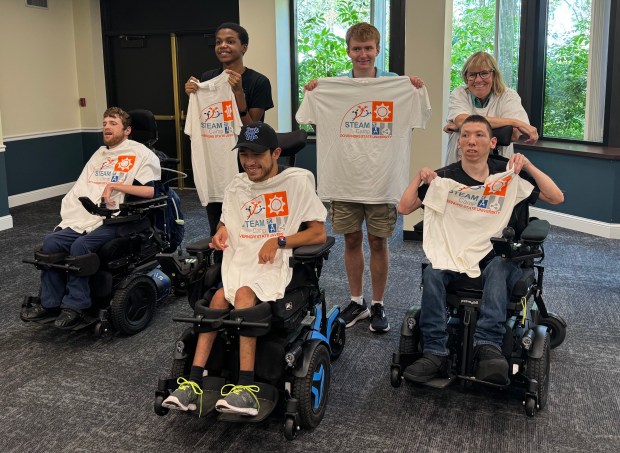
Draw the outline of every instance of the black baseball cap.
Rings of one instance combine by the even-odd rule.
[[[244,125],[241,129],[236,146],[232,149],[241,148],[246,148],[258,153],[262,153],[270,149],[274,150],[279,147],[276,133],[272,127],[265,123],[261,122],[255,122],[248,125]]]

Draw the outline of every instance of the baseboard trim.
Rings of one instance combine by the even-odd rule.
[[[75,181],[69,183],[45,188],[10,196],[8,198],[9,208],[18,206],[34,202],[61,195],[65,195],[75,183]]]
[[[530,216],[537,217],[546,220],[552,225],[602,237],[610,239],[620,239],[620,224],[607,223],[567,214],[534,207],[530,207]]]
[[[11,229],[13,226],[13,220],[11,215],[5,215],[7,216],[0,217],[0,231]]]

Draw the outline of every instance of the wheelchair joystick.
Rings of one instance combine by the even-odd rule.
[[[508,241],[512,242],[515,236],[515,230],[511,227],[505,227],[502,232],[502,236],[508,240]]]
[[[100,207],[104,209],[108,208],[107,207],[107,203],[106,205],[105,198],[103,197],[101,197],[101,201],[99,207]]]

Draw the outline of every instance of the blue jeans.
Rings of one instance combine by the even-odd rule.
[[[504,325],[506,318],[506,308],[513,288],[517,281],[522,277],[523,271],[518,264],[504,260],[500,257],[495,257],[485,268],[483,272],[484,289],[474,336],[474,345],[491,344],[501,349],[505,330]],[[447,356],[449,352],[447,346],[448,341],[446,299],[446,288],[451,281],[461,278],[462,274],[452,271],[435,269],[430,265],[425,268],[423,276],[423,288],[420,319],[420,327],[422,334],[424,346],[424,353],[429,353],[439,356]]]
[[[79,277],[69,272],[68,276],[65,271],[54,269],[41,271],[41,303],[43,307],[48,308],[58,307],[62,304],[71,308],[84,309],[91,306],[89,277]],[[117,226],[103,225],[87,234],[80,234],[69,228],[62,229],[46,236],[43,243],[43,254],[64,252],[72,256],[80,256],[98,251],[102,245],[116,237]]]

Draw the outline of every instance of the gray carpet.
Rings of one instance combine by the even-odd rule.
[[[546,244],[545,300],[549,309],[562,315],[570,325],[565,343],[553,351],[549,405],[533,419],[526,418],[518,393],[462,388],[457,385],[442,391],[405,384],[396,390],[389,383],[391,354],[398,346],[400,319],[408,306],[419,301],[420,260],[424,259],[420,243],[402,241],[402,222],[390,242],[391,262],[390,280],[385,299],[392,330],[384,335],[372,334],[365,321],[347,330],[347,343],[341,358],[334,363],[327,413],[319,427],[311,432],[302,432],[292,443],[283,439],[281,418],[271,418],[263,424],[228,424],[175,413],[162,418],[154,414],[152,406],[158,377],[168,375],[174,341],[186,326],[170,321],[173,316],[191,313],[184,298],[172,298],[159,307],[148,329],[132,337],[116,335],[98,340],[88,331],[69,333],[18,320],[22,295],[38,291],[38,271],[22,262],[58,220],[60,197],[11,209],[15,228],[0,233],[0,345],[0,386],[3,391],[0,430],[0,451],[117,451],[138,452],[161,451],[180,452],[203,451],[232,452],[272,451],[303,452],[405,452],[520,452],[559,451],[620,452],[620,334],[620,243],[554,227]],[[329,305],[345,302],[348,296],[342,258],[342,238],[337,238],[337,245],[325,267],[322,282]],[[199,206],[195,193],[188,191],[181,194],[186,215],[189,241],[207,235],[205,210]]]

